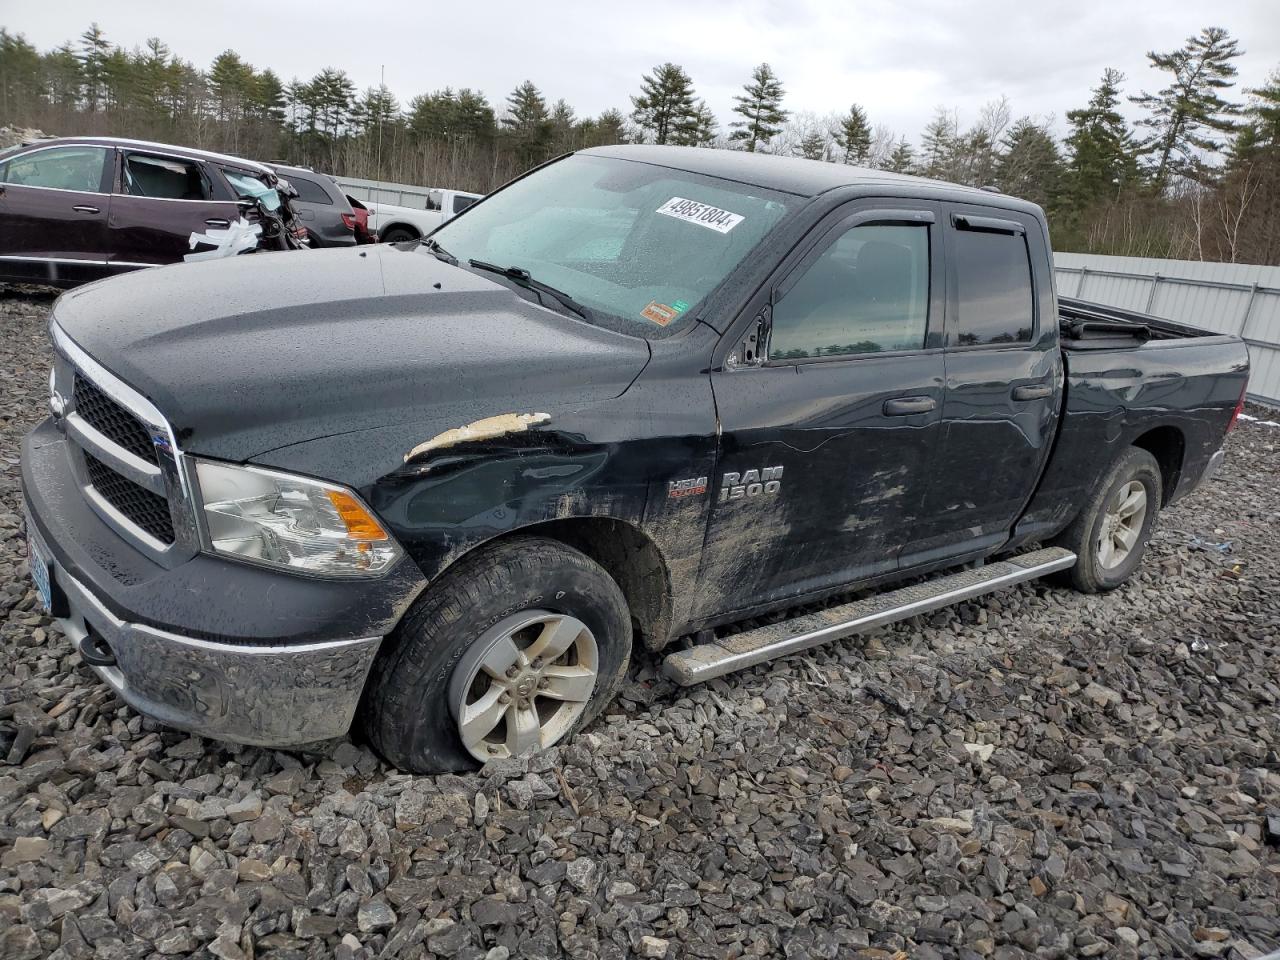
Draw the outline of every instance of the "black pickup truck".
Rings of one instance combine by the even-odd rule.
[[[834,164],[711,150],[632,146],[590,150],[553,161],[490,196],[418,243],[182,265],[113,279],[63,295],[52,312],[51,416],[27,437],[22,457],[33,579],[68,638],[127,703],[170,724],[233,741],[288,746],[344,735],[355,721],[382,755],[407,771],[444,771],[551,746],[589,722],[612,698],[636,649],[667,650],[665,672],[682,685],[1051,572],[1085,592],[1116,588],[1135,571],[1158,512],[1212,473],[1245,391],[1249,361],[1239,339],[1056,297],[1046,223],[1039,207],[1000,194]]]

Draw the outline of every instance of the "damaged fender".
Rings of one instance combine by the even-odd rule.
[[[530,426],[544,423],[552,419],[548,412],[530,413],[506,413],[480,419],[459,427],[444,431],[414,447],[403,457],[406,463],[431,451],[448,448],[463,443],[494,439],[508,435],[527,431]]]

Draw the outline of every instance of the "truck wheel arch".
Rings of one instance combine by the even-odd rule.
[[[1150,430],[1135,439],[1131,445],[1150,452],[1160,466],[1163,484],[1162,495],[1162,506],[1167,505],[1177,487],[1181,475],[1185,453],[1185,438],[1181,430],[1174,426],[1164,425]]]
[[[580,551],[605,569],[621,588],[631,614],[636,638],[649,650],[659,650],[669,641],[673,622],[673,597],[669,567],[656,543],[635,524],[609,517],[570,517],[524,525],[495,537],[472,544],[466,552],[453,556],[447,565],[432,574],[434,580],[474,550],[515,537],[537,536],[555,540]]]
[[[380,237],[384,237],[398,233],[403,233],[411,235],[411,239],[420,239],[422,235],[422,231],[412,224],[404,222],[397,221],[384,225],[380,225],[378,229],[378,233]]]

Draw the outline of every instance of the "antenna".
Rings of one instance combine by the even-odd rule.
[[[380,184],[381,176],[381,159],[382,133],[385,122],[385,118],[381,112],[385,107],[385,63],[379,67],[381,71],[380,79],[379,100],[379,114],[375,163],[377,180]]]

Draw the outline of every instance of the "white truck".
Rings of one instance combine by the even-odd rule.
[[[368,209],[368,227],[382,242],[399,242],[421,238],[480,199],[482,195],[469,192],[354,179],[339,179],[339,184],[346,193],[361,201]]]

